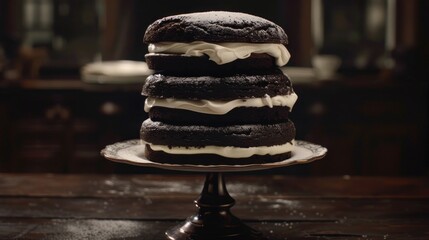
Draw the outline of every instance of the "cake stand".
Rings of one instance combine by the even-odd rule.
[[[261,240],[265,239],[261,233],[247,226],[230,212],[230,208],[234,205],[235,201],[229,194],[226,188],[223,172],[231,172],[254,171],[288,166],[298,164],[308,163],[322,158],[326,155],[327,149],[319,145],[303,141],[297,140],[295,149],[292,153],[292,157],[283,161],[274,163],[239,165],[205,165],[167,164],[152,162],[148,160],[144,157],[144,147],[139,140],[130,140],[106,146],[101,152],[104,157],[112,161],[141,166],[161,168],[171,170],[198,172],[205,172],[206,176],[203,189],[200,195],[195,202],[198,209],[196,214],[188,218],[182,223],[166,231],[166,239],[175,240]]]

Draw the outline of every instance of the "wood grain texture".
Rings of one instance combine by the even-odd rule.
[[[164,239],[164,231],[180,222],[195,212],[194,201],[200,193],[204,179],[203,175],[65,175],[39,174],[0,174],[0,239],[146,239],[153,240]],[[297,239],[429,239],[429,203],[429,179],[425,178],[347,177],[300,177],[275,175],[269,176],[227,175],[226,180],[229,192],[236,199],[236,204],[232,209],[233,213],[252,227],[261,231],[267,237],[272,240]]]

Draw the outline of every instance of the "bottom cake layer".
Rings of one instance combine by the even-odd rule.
[[[248,157],[227,157],[220,155],[212,153],[181,154],[169,153],[162,151],[157,151],[153,150],[149,144],[145,144],[145,157],[151,161],[160,163],[177,164],[183,164],[206,165],[234,165],[257,164],[270,163],[282,161],[287,159],[291,157],[293,147],[293,143],[289,143],[288,146],[280,146],[287,151],[276,154],[265,154],[261,155],[257,154],[254,154]]]
[[[294,124],[290,121],[273,124],[254,124],[232,125],[219,127],[198,125],[174,125],[147,119],[142,124],[140,132],[140,137],[144,142],[159,146],[171,146],[194,147],[201,148],[207,146],[221,146],[226,147],[231,146],[245,148],[261,146],[270,146],[283,145],[291,141],[295,138],[296,132]],[[243,118],[247,118],[244,114]]]

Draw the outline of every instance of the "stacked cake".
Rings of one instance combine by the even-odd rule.
[[[142,94],[146,96],[145,109],[150,118],[143,122],[140,132],[141,140],[145,147],[145,157],[151,161],[165,163],[210,165],[255,164],[281,161],[289,158],[294,146],[295,126],[287,117],[297,99],[289,79],[279,68],[288,62],[290,55],[285,46],[288,40],[287,36],[282,28],[268,20],[248,14],[233,12],[213,11],[170,16],[157,20],[148,27],[145,33],[144,42],[149,45],[149,52],[146,56],[146,62],[156,73],[148,77],[143,87]]]

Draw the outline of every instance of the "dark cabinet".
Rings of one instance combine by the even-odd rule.
[[[333,82],[321,85],[307,86],[295,86],[300,98],[292,113],[293,118],[297,126],[297,137],[325,145],[329,150],[326,158],[307,167],[310,173],[337,174],[394,175],[429,175],[428,152],[428,85],[424,83],[401,83],[353,82]]]
[[[1,99],[1,128],[2,143],[0,163],[1,171],[24,172],[115,172],[118,165],[109,163],[100,156],[100,150],[106,145],[115,142],[139,137],[139,130],[141,123],[147,116],[143,109],[144,99],[139,93],[138,87],[135,91],[103,91],[67,90],[56,89],[54,90],[13,88],[15,89],[3,89]]]

